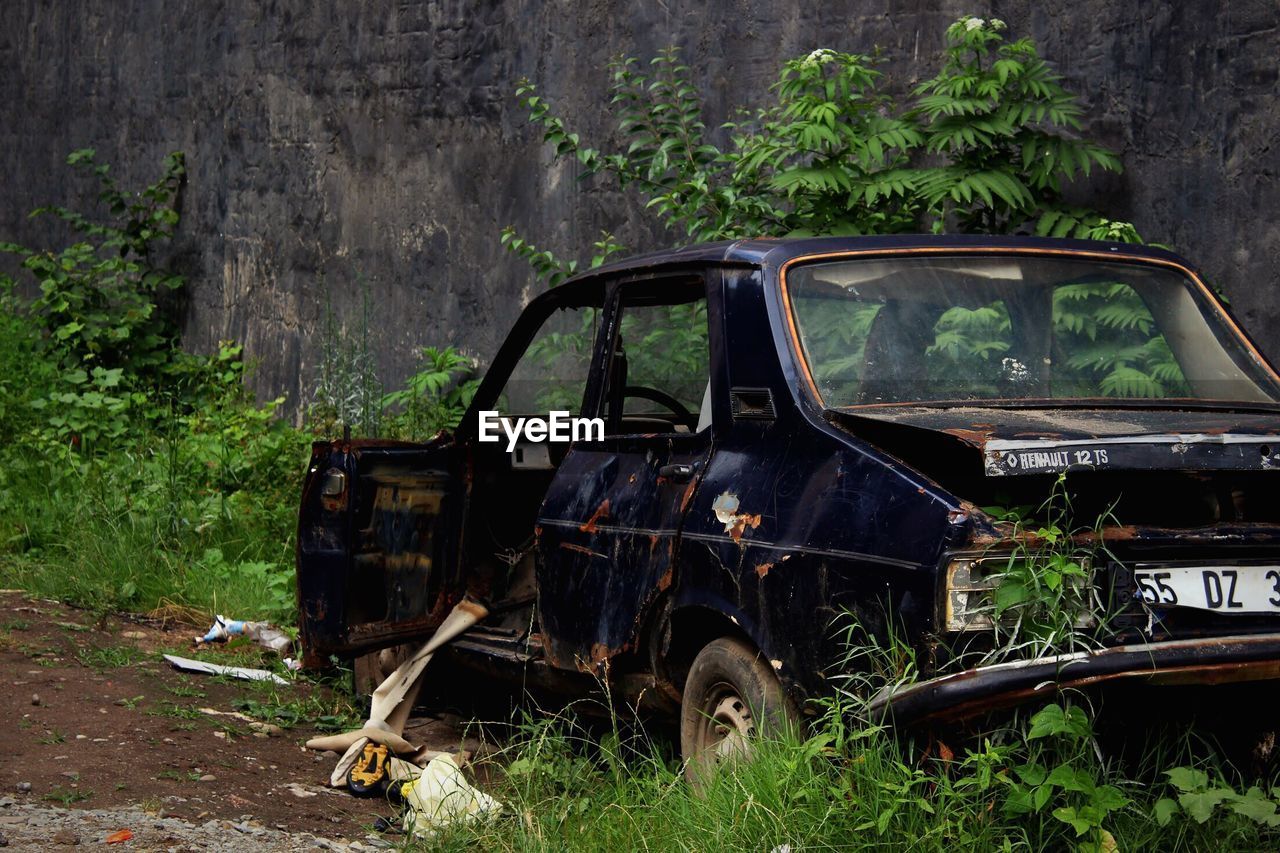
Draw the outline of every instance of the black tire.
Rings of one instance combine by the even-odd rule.
[[[703,784],[716,768],[735,759],[750,757],[752,739],[779,735],[796,721],[796,714],[772,668],[759,652],[744,640],[723,636],[705,646],[694,659],[684,686],[681,707],[681,751],[687,779],[695,785]]]

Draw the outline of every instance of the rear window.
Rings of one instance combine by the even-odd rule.
[[[1048,399],[1188,399],[1271,403],[1277,400],[1276,380],[1193,281],[1177,270],[1156,265],[1030,255],[1012,256],[961,255],[831,261],[799,266],[788,272],[786,287],[804,360],[825,405],[832,407],[893,403]]]

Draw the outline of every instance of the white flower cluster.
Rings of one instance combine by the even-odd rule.
[[[823,48],[813,50],[803,61],[803,64],[808,67],[813,67],[819,65],[826,64],[834,60],[836,55],[834,50]]]
[[[966,31],[970,31],[981,28],[985,26],[994,31],[1005,29],[1006,24],[1000,19],[993,18],[985,21],[977,17],[970,17],[963,21]]]

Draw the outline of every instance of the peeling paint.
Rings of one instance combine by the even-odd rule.
[[[756,566],[755,571],[758,577],[762,579],[767,576],[769,572],[773,567],[774,563],[771,562],[765,563]]]
[[[729,534],[734,541],[738,542],[747,528],[756,529],[761,522],[761,516],[757,514],[739,513],[740,502],[736,495],[730,492],[725,492],[716,498],[712,505],[712,509],[718,521],[724,525],[725,532]]]
[[[778,659],[771,659],[770,662],[771,666],[777,671],[781,671],[783,666],[783,662]]]

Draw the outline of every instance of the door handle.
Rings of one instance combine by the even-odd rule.
[[[695,465],[684,463],[673,463],[661,466],[658,470],[658,476],[673,482],[686,482],[691,479],[695,471]]]

